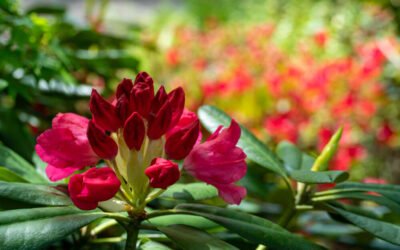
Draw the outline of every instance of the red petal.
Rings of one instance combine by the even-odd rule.
[[[172,111],[169,103],[167,102],[166,101],[159,111],[155,115],[151,113],[148,120],[148,130],[147,134],[150,139],[154,140],[158,139],[164,134],[167,132],[171,121],[172,115]]]
[[[124,127],[123,136],[124,134],[124,139],[129,149],[135,148],[136,150],[140,150],[142,144],[144,139],[145,133],[145,126],[144,122],[139,113],[135,112],[126,120]]]
[[[154,158],[150,166],[145,170],[145,174],[149,177],[150,186],[154,188],[160,188],[165,189],[167,188],[179,180],[180,174],[179,168],[177,164],[171,161],[160,158]]]
[[[172,91],[168,94],[168,101],[170,102],[172,110],[172,118],[170,126],[171,127],[175,126],[178,122],[183,113],[185,102],[185,94],[182,88],[178,87]]]
[[[106,135],[104,131],[103,131],[91,120],[89,123],[87,134],[88,139],[91,146],[94,152],[100,157],[104,159],[111,159],[115,157],[117,155],[118,151],[118,147],[117,145],[112,138]]]
[[[121,96],[123,96],[129,97],[131,91],[133,87],[133,84],[131,79],[124,78],[119,84],[116,91],[116,96],[118,100]]]
[[[168,137],[166,143],[165,148],[167,155],[171,158],[176,160],[180,160],[184,158],[189,154],[196,142],[198,138],[200,129],[200,125],[198,119],[192,123],[186,126],[177,131]]]
[[[92,113],[93,117],[92,117],[95,122],[102,128],[105,130],[110,131],[115,131],[122,126],[116,109],[117,108],[102,98],[94,88],[92,92],[90,100],[90,109]]]

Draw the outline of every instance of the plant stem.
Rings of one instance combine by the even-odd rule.
[[[287,227],[290,221],[296,213],[296,208],[291,208],[290,210],[286,210],[285,214],[280,218],[279,225],[281,225],[283,227]]]
[[[125,248],[125,250],[136,250],[137,241],[138,237],[139,229],[139,224],[137,220],[134,220],[134,221],[126,226],[127,236]]]

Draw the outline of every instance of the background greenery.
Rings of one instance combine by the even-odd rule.
[[[75,230],[105,215],[100,213],[84,213],[68,207],[71,201],[62,193],[54,192],[43,173],[44,165],[34,153],[35,137],[50,126],[51,120],[57,112],[73,112],[88,115],[88,99],[92,86],[100,90],[106,96],[111,94],[122,77],[132,77],[140,70],[148,71],[156,80],[170,88],[177,84],[184,84],[189,106],[194,111],[205,104],[216,105],[250,129],[241,140],[250,157],[248,173],[241,183],[248,189],[248,198],[233,211],[250,213],[285,225],[289,230],[303,235],[332,249],[397,249],[395,245],[379,240],[375,236],[399,245],[398,235],[390,239],[390,233],[398,231],[398,186],[386,185],[343,183],[330,190],[333,183],[341,182],[349,177],[345,172],[325,172],[314,176],[309,173],[312,162],[322,149],[318,144],[318,121],[310,131],[302,134],[296,145],[284,142],[264,126],[265,120],[274,115],[277,98],[271,97],[265,87],[264,77],[265,69],[274,68],[274,64],[260,70],[258,60],[248,60],[244,57],[223,57],[221,51],[229,46],[240,52],[248,53],[249,42],[244,35],[252,34],[250,41],[257,41],[262,48],[270,46],[280,52],[280,69],[287,69],[290,62],[300,60],[304,51],[308,51],[317,62],[316,66],[323,66],[335,59],[348,58],[359,63],[359,46],[388,39],[392,47],[373,79],[384,91],[378,100],[368,100],[376,104],[377,111],[373,116],[363,120],[370,128],[351,137],[368,152],[365,158],[352,160],[349,166],[351,180],[362,181],[372,176],[374,182],[399,183],[399,109],[400,87],[399,64],[399,5],[394,1],[296,1],[262,0],[236,1],[234,5],[231,0],[163,2],[153,6],[155,15],[147,22],[116,21],[107,18],[112,1],[85,1],[85,21],[81,23],[72,20],[65,6],[34,3],[23,10],[17,1],[5,0],[0,2],[0,142],[0,181],[1,210],[28,208],[12,215],[0,213],[0,240],[3,230],[22,230],[29,226],[33,230],[44,225],[52,225],[48,232],[61,226],[48,218],[49,214],[73,221],[81,219],[81,224],[73,224],[55,238],[48,238],[43,234],[35,247],[51,246],[59,249],[75,246],[97,249],[121,248],[124,236],[122,227],[107,219],[96,221],[84,230]],[[221,240],[243,249],[256,248],[258,244],[271,244],[279,249],[280,245],[264,235],[273,235],[288,240],[288,232],[263,231],[255,223],[274,227],[272,222],[239,214],[232,220],[223,214],[232,210],[219,210],[200,205],[192,207],[178,206],[177,211],[189,211],[214,215],[217,221],[180,214],[156,218],[151,222],[158,227],[158,233],[144,231],[141,238],[144,249],[176,247],[165,235],[187,248],[188,238],[179,238],[183,231],[188,235],[198,233],[199,244],[211,239],[209,235],[195,230],[204,229],[213,236],[215,247],[227,246]],[[218,206],[224,205],[216,196],[215,190],[189,185],[190,177],[183,176],[182,186],[178,186],[151,204],[151,209],[171,209],[183,201]],[[219,71],[211,66],[218,64],[258,70],[252,76],[258,84],[238,93],[207,96],[202,87],[206,81],[222,79],[221,75],[235,76],[234,67],[226,67]],[[290,183],[297,181],[307,183],[317,192],[298,204],[298,210],[306,209],[311,204],[318,210],[294,215],[292,222],[281,221],[280,215],[292,206]],[[198,113],[207,130],[214,130],[216,123],[228,123],[226,115],[209,106],[203,106]],[[382,124],[390,122],[392,133],[389,142],[378,142],[376,136]],[[315,42],[315,35],[322,31],[327,33],[329,41],[323,49]],[[273,32],[267,38],[258,36],[258,27],[273,27]],[[341,125],[329,113],[321,119],[328,122],[333,130]],[[344,97],[349,91],[334,87],[328,90]],[[205,71],[197,61],[200,57],[208,63]],[[31,190],[36,199],[26,200],[26,191]],[[42,214],[33,208],[52,206]],[[204,38],[217,38],[215,45],[199,38]],[[187,225],[187,229],[170,225],[177,222]],[[250,234],[239,230],[244,226],[249,229]],[[180,55],[179,64],[174,56],[176,51]],[[237,226],[240,220],[249,224]],[[310,244],[299,240],[305,248]],[[94,228],[97,234],[86,233]],[[21,214],[29,214],[19,221]],[[138,10],[132,10],[132,20],[135,14]],[[251,132],[255,133],[260,140],[255,139]],[[345,199],[347,203],[336,203]]]

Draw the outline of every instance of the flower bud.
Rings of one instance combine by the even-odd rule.
[[[170,125],[172,116],[172,109],[170,104],[168,101],[168,97],[163,86],[161,86],[152,102],[151,109],[148,118],[148,129],[147,134],[150,139],[155,140],[159,138],[166,133]]]
[[[125,95],[121,95],[118,99],[116,105],[116,109],[119,117],[123,124],[125,122],[128,117],[130,113],[130,107],[129,100]]]
[[[90,109],[92,113],[92,117],[96,124],[105,130],[110,131],[115,131],[122,126],[116,109],[117,108],[102,98],[95,89],[93,89],[90,100]]]
[[[150,165],[145,171],[145,173],[148,177],[150,182],[150,186],[154,188],[160,188],[165,189],[167,188],[179,180],[180,174],[179,168],[177,164],[171,161],[160,158],[154,158]]]
[[[135,85],[139,83],[144,83],[150,87],[152,93],[154,93],[154,83],[152,77],[146,72],[139,72],[135,79]]]
[[[119,84],[116,91],[116,98],[118,99],[122,96],[130,97],[129,96],[131,91],[133,87],[133,84],[131,79],[124,78]]]
[[[111,159],[115,157],[117,155],[118,151],[118,147],[117,145],[112,138],[106,135],[104,131],[103,131],[91,120],[89,123],[87,132],[87,136],[90,144],[94,152],[100,157],[104,159]]]
[[[172,127],[176,125],[182,115],[184,109],[185,101],[185,94],[182,88],[178,87],[172,91],[168,94],[168,101],[171,105],[172,111],[172,117],[170,127]]]
[[[147,118],[148,115],[150,111],[152,101],[154,97],[154,91],[153,86],[143,82],[138,82],[140,83],[135,83],[130,95],[130,102],[131,108],[132,110],[136,110],[142,117]]]
[[[195,120],[195,121],[188,125],[178,130],[172,134],[168,137],[166,142],[165,147],[166,152],[169,157],[176,160],[180,160],[184,158],[189,154],[196,142],[199,136],[199,132],[200,128],[199,120]]]
[[[330,161],[334,156],[335,155],[338,148],[339,142],[341,138],[343,130],[341,127],[331,138],[327,144],[326,144],[321,153],[317,158],[314,163],[311,169],[313,171],[321,171],[326,170]]]
[[[163,85],[158,90],[151,104],[151,111],[150,115],[155,115],[168,100],[168,96]]]
[[[82,174],[78,174],[71,177],[68,185],[68,189],[71,199],[75,205],[79,208],[83,210],[88,210],[95,209],[100,201],[105,201],[111,199],[118,191],[121,183],[111,168],[106,167],[104,168],[92,168]]]
[[[144,122],[139,113],[135,112],[126,120],[123,133],[124,139],[126,143],[129,148],[130,149],[134,148],[139,151],[143,142],[145,134],[145,126]]]
[[[164,134],[167,132],[171,121],[172,115],[172,111],[169,102],[165,102],[164,104],[156,114],[152,113],[149,117],[148,122],[148,130],[147,134],[150,139],[154,140],[158,139]]]

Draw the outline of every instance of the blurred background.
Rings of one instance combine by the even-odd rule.
[[[143,70],[151,74],[158,84],[165,84],[168,90],[182,84],[187,94],[187,107],[194,111],[202,104],[217,105],[250,129],[273,148],[282,140],[289,140],[311,154],[319,152],[337,128],[344,127],[344,134],[339,151],[329,168],[351,171],[353,180],[382,183],[400,183],[400,119],[400,44],[398,40],[400,29],[400,0],[357,1],[353,0],[255,0],[239,1],[225,0],[203,1],[188,0],[160,1],[153,0],[129,1],[78,1],[0,0],[0,140],[29,161],[33,160],[35,137],[50,125],[52,117],[59,112],[76,112],[88,116],[88,99],[92,87],[102,91],[104,96],[110,96],[122,77],[134,78],[136,73]]]

